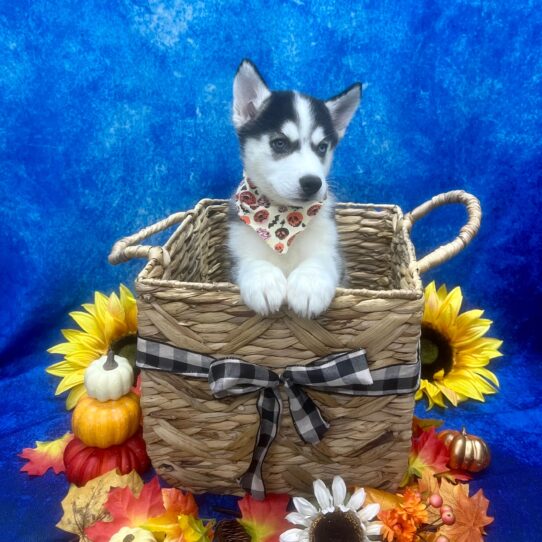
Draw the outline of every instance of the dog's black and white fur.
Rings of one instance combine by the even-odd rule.
[[[332,300],[339,281],[342,266],[338,250],[338,238],[334,218],[333,199],[326,181],[335,148],[342,137],[359,104],[361,96],[361,85],[357,83],[325,102],[295,91],[270,91],[254,64],[245,59],[241,64],[234,79],[233,121],[239,138],[245,173],[271,201],[279,205],[299,205],[308,201],[327,199],[319,214],[314,217],[286,254],[275,253],[253,230],[235,217],[230,221],[229,246],[234,264],[233,279],[239,286],[243,301],[258,314],[267,315],[276,311],[286,302],[298,315],[308,318],[315,317],[325,311]]]

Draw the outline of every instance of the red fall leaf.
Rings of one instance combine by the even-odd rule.
[[[93,542],[108,542],[113,535],[123,527],[138,527],[143,524],[150,518],[163,514],[165,510],[158,478],[156,477],[144,486],[139,495],[135,496],[128,487],[111,489],[105,507],[112,517],[112,521],[104,522],[98,522],[85,530],[85,535]]]
[[[251,542],[279,542],[279,535],[293,526],[284,518],[287,514],[287,507],[290,499],[288,495],[278,494],[270,494],[262,501],[258,501],[247,495],[241,499],[238,503],[242,516],[239,521],[251,537]]]
[[[432,426],[427,430],[421,432],[418,437],[412,438],[412,447],[409,457],[408,468],[402,481],[403,486],[409,483],[414,477],[421,478],[425,470],[430,470],[434,475],[448,471],[449,451],[442,441],[436,435],[435,427]]]

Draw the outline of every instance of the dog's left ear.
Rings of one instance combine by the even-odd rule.
[[[338,134],[340,139],[343,137],[347,127],[353,117],[356,110],[359,105],[361,98],[362,88],[361,83],[355,83],[349,87],[344,91],[336,96],[324,102],[330,112],[334,127]]]
[[[255,65],[248,59],[243,60],[238,69],[233,84],[233,121],[236,128],[240,128],[244,124],[255,117],[266,98],[270,96],[271,93],[262,77],[259,73]]]

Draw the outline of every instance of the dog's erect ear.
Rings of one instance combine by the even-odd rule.
[[[331,115],[334,127],[340,138],[342,138],[360,102],[361,98],[362,87],[360,83],[355,83],[338,95],[324,102],[325,103]]]
[[[238,128],[256,116],[262,104],[271,93],[256,67],[250,60],[245,59],[241,63],[236,74],[233,85],[233,121],[236,128]]]

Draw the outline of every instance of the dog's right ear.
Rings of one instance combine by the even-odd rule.
[[[260,108],[265,100],[271,93],[262,77],[255,66],[250,60],[246,59],[241,62],[236,74],[233,85],[233,121],[236,128],[239,128],[251,119],[255,118]]]

